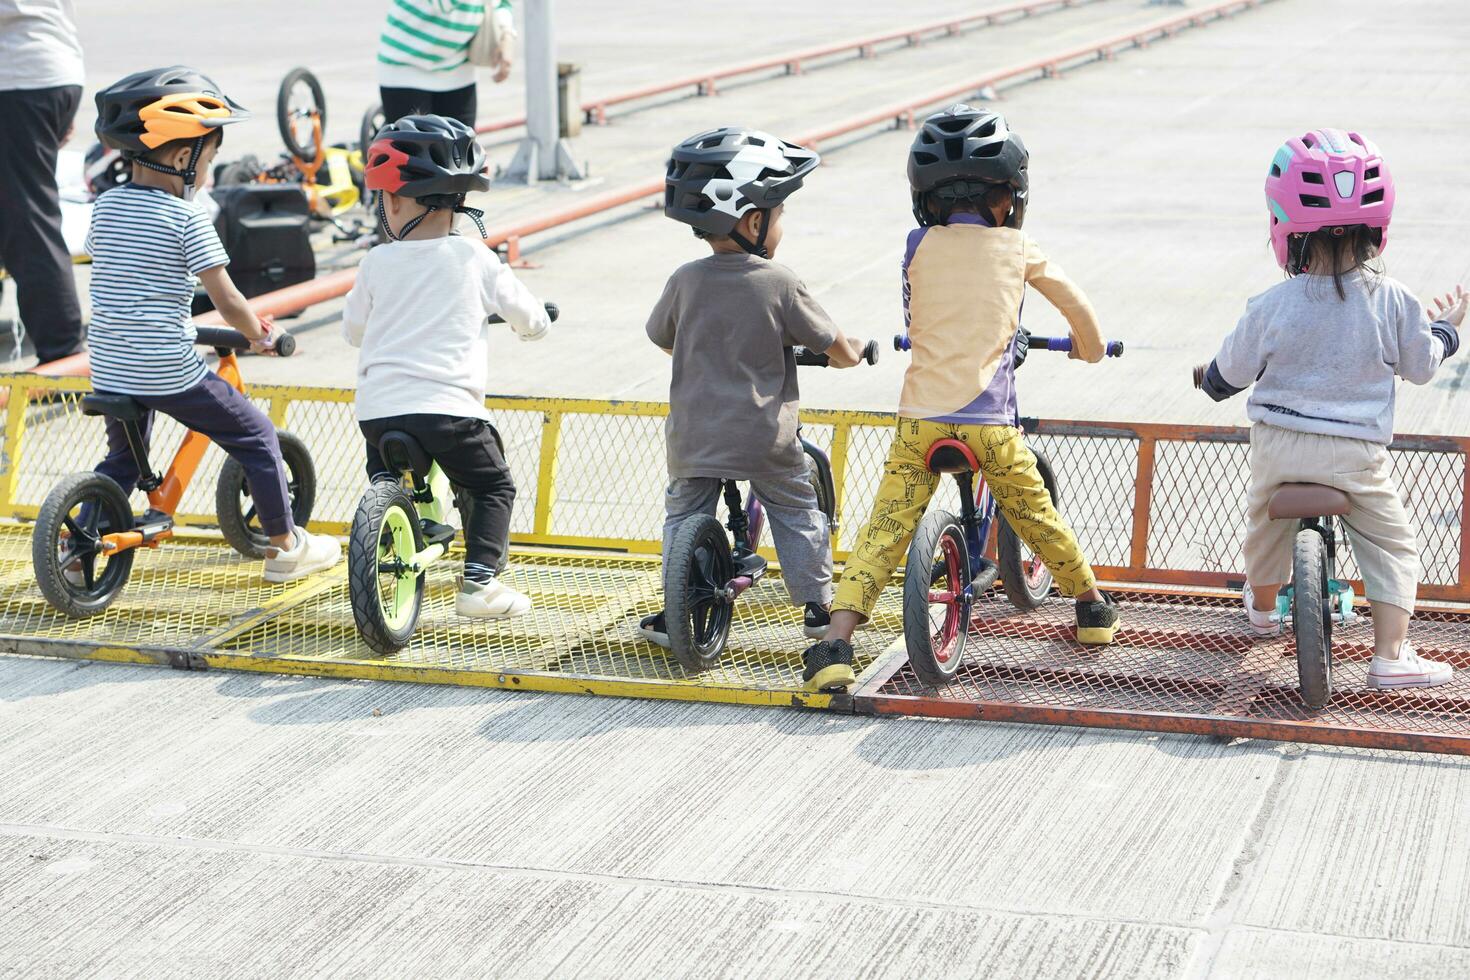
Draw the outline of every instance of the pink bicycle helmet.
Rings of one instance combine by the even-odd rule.
[[[1380,231],[1379,250],[1385,248],[1395,199],[1393,179],[1376,146],[1357,133],[1333,129],[1319,129],[1290,140],[1279,149],[1273,159],[1265,187],[1271,219],[1271,236],[1277,262],[1285,269],[1291,261],[1288,236],[1331,228],[1361,225]]]

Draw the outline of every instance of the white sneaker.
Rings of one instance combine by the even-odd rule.
[[[291,549],[268,548],[263,576],[264,580],[271,583],[285,583],[297,580],[332,567],[342,559],[341,544],[332,536],[312,534],[297,526],[294,530],[296,545]]]
[[[1374,689],[1391,689],[1411,687],[1431,687],[1446,684],[1453,679],[1454,670],[1451,665],[1422,658],[1407,640],[1401,646],[1398,658],[1391,660],[1382,658],[1376,655],[1372,658],[1367,678],[1368,687]]]
[[[1276,612],[1262,612],[1257,610],[1254,605],[1254,593],[1248,581],[1243,588],[1242,596],[1243,604],[1247,613],[1252,633],[1258,636],[1265,637],[1280,636],[1282,629],[1281,616]]]
[[[481,619],[506,619],[520,617],[530,612],[532,607],[531,599],[500,581],[499,577],[492,577],[489,582],[483,584],[468,580],[461,580],[459,591],[456,596],[456,611],[459,616]]]

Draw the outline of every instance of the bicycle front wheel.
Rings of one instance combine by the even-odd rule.
[[[58,611],[75,618],[89,617],[102,612],[115,601],[128,581],[135,554],[133,549],[109,552],[103,547],[105,536],[131,530],[135,523],[128,497],[112,478],[90,472],[71,474],[58,483],[42,504],[32,533],[32,558],[37,584],[46,600]]]
[[[299,160],[310,162],[315,160],[321,149],[319,134],[325,133],[327,120],[324,94],[320,82],[311,71],[303,67],[291,69],[283,79],[278,91],[277,118],[280,134],[288,152]],[[319,120],[319,130],[312,124],[313,115]]]
[[[424,548],[422,530],[413,501],[401,484],[386,479],[375,482],[363,496],[353,520],[348,551],[348,576],[352,609],[357,628],[365,643],[378,654],[387,656],[405,647],[414,633],[421,610],[427,572],[415,572],[411,566],[414,556]]]
[[[1053,582],[1052,575],[1041,560],[1025,543],[1002,514],[997,532],[997,558],[1003,588],[1008,598],[1019,610],[1034,610],[1049,596]],[[1033,450],[1039,471],[1054,508],[1059,504],[1057,483],[1048,459],[1041,453]]]

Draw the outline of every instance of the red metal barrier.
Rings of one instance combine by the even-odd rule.
[[[791,74],[800,74],[805,63],[856,51],[860,57],[871,57],[876,46],[900,41],[913,45],[932,35],[956,35],[971,27],[995,25],[1012,18],[1023,18],[1050,11],[1071,8],[1099,0],[1028,0],[957,17],[777,55],[766,59],[701,72],[670,81],[628,90],[583,102],[581,108],[588,122],[605,123],[608,107],[692,88],[700,95],[715,95],[718,81],[784,68]],[[504,118],[477,125],[476,132],[483,134],[515,128],[525,125],[524,115]]]

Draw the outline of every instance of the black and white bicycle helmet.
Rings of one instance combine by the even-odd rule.
[[[676,146],[666,167],[665,216],[692,226],[699,237],[729,236],[750,253],[767,257],[764,241],[769,224],[763,222],[757,241],[751,242],[734,231],[740,219],[752,209],[768,210],[776,207],[803,185],[804,177],[821,163],[818,153],[761,131],[736,127],[723,127],[692,136]]]
[[[1007,185],[1012,191],[1012,211],[1005,224],[1019,229],[1024,220],[1029,188],[1029,155],[1019,135],[1010,130],[1003,116],[993,111],[957,103],[924,119],[909,151],[908,172],[916,220],[925,227],[939,220],[927,205],[929,201],[979,200],[995,185]]]

